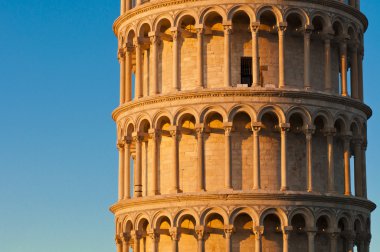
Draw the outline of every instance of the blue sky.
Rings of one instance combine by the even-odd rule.
[[[10,1],[0,0],[0,183],[0,252],[87,252],[115,251],[113,216],[107,209],[115,201],[117,194],[117,154],[115,146],[115,127],[110,113],[118,104],[118,63],[116,59],[117,42],[110,27],[119,12],[119,0],[68,1],[48,0],[28,0]],[[369,144],[367,154],[369,198],[375,202],[380,202],[378,180],[380,173],[377,164],[379,159],[380,135],[376,132],[380,124],[379,98],[380,88],[377,81],[380,53],[378,40],[380,36],[380,22],[378,18],[379,0],[362,1],[362,9],[369,17],[370,27],[366,34],[365,61],[365,101],[374,109],[374,115],[369,122]],[[380,225],[380,210],[373,213],[373,227],[372,251],[380,251]]]

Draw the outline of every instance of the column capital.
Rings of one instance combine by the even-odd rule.
[[[116,145],[118,150],[125,148],[124,147],[124,141],[123,140],[119,140]]]
[[[305,35],[311,35],[312,31],[313,33],[314,27],[313,25],[306,25],[303,27],[303,31]]]
[[[154,32],[149,32],[148,34],[150,42],[151,45],[158,44],[160,41],[160,37],[158,33]]]
[[[252,228],[252,232],[254,233],[256,240],[260,240],[264,232],[264,226],[255,226]]]
[[[125,232],[120,235],[121,236],[121,240],[125,243],[127,243],[131,240],[131,236],[130,233]]]
[[[226,238],[230,238],[233,232],[234,232],[234,228],[233,225],[225,225],[224,227],[224,231]]]
[[[169,232],[172,240],[178,241],[179,239],[179,234],[178,229],[177,227],[173,227],[169,229]]]
[[[115,238],[115,243],[118,244],[122,244],[122,239],[121,241],[120,235],[116,234],[114,240]]]
[[[195,125],[195,129],[197,136],[200,136],[204,133],[205,129],[204,124],[202,123]]]
[[[231,135],[232,127],[232,123],[230,122],[225,122],[224,124],[225,136],[229,136]]]
[[[151,129],[148,130],[149,138],[149,139],[156,140],[159,138],[160,134],[160,132],[156,129],[151,128]]]
[[[140,239],[141,237],[141,235],[139,231],[137,230],[132,230],[130,233],[131,238],[135,241]]]
[[[197,25],[195,27],[198,37],[200,35],[203,35],[205,31],[205,29],[203,25],[201,24]]]
[[[257,132],[261,130],[262,126],[262,123],[260,122],[253,122],[252,124],[251,122],[251,127],[252,131],[257,131]]]
[[[126,48],[124,47],[122,47],[118,49],[117,56],[119,61],[125,57],[126,53]]]
[[[173,138],[177,138],[180,132],[179,127],[174,125],[169,127],[170,136]]]
[[[138,132],[134,132],[133,131],[132,136],[133,141],[138,142],[142,142],[144,140],[144,136],[140,133]]]
[[[223,24],[224,31],[224,35],[230,35],[232,31],[232,25],[230,24]]]
[[[315,236],[317,232],[317,229],[315,228],[305,228],[305,232],[306,231],[308,236]]]
[[[173,41],[175,41],[179,39],[180,34],[180,30],[176,27],[172,27],[171,29],[170,27],[170,33],[171,31]]]
[[[278,27],[278,31],[281,32],[285,32],[287,28],[288,25],[287,22],[279,22]]]
[[[250,25],[250,29],[252,33],[256,33],[259,32],[260,24],[260,22],[252,22]]]
[[[134,38],[133,41],[133,45],[135,48],[141,46],[141,44],[142,42],[140,37],[136,37],[138,38]]]
[[[160,234],[154,229],[152,229],[147,232],[147,233],[150,238],[154,241],[158,240],[160,236]]]
[[[132,136],[124,136],[124,141],[125,145],[130,145],[131,144],[133,140]]]
[[[205,231],[205,227],[203,226],[197,226],[196,225],[195,230],[197,236],[197,240],[203,240],[204,238]]]
[[[282,226],[282,230],[283,234],[289,234],[292,230],[293,232],[293,227],[291,226]]]
[[[363,139],[359,137],[353,137],[352,139],[352,143],[355,145],[362,145],[363,143]]]
[[[310,125],[306,125],[306,126],[303,131],[305,132],[303,133],[307,136],[305,137],[308,137],[315,133],[315,127]]]
[[[282,132],[288,132],[290,129],[290,123],[280,123],[279,126]]]
[[[323,134],[326,136],[335,136],[336,132],[336,129],[334,128],[327,128],[323,130]]]
[[[328,235],[329,235],[331,239],[337,239],[340,234],[340,230],[336,229],[330,229],[332,230],[328,230]]]

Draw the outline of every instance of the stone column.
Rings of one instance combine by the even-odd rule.
[[[148,232],[149,237],[152,239],[152,248],[151,252],[157,252],[158,250],[158,244],[160,235],[154,230],[152,230]]]
[[[121,0],[121,1],[120,15],[123,15],[125,13],[126,9],[126,0]]]
[[[307,177],[307,190],[308,192],[312,192],[313,190],[313,172],[312,153],[312,134],[314,133],[314,129],[310,128],[307,128],[306,130],[305,128],[306,147],[306,163],[307,173],[306,171]]]
[[[358,51],[358,78],[359,98],[362,102],[364,100],[363,83],[363,65],[364,47],[363,49],[362,45]]]
[[[179,133],[176,127],[177,126],[172,126],[170,130],[170,133],[173,141],[172,146],[173,146],[172,151],[172,184],[171,193],[178,193],[179,189],[178,177],[179,169],[178,150],[178,141]]]
[[[225,189],[229,189],[228,190],[232,189],[231,170],[231,138],[232,122],[231,125],[224,126],[225,132]]]
[[[129,252],[130,239],[131,239],[130,235],[128,233],[124,233],[122,239],[122,252]]]
[[[131,236],[133,240],[133,252],[140,252],[140,242],[141,236],[138,231],[133,230],[132,232],[131,230]]]
[[[252,87],[256,87],[260,86],[259,69],[259,49],[258,36],[260,24],[259,22],[253,22],[251,25],[252,45]]]
[[[230,252],[232,251],[231,246],[231,236],[233,232],[233,225],[226,225],[224,229],[225,236],[226,248],[226,252]]]
[[[142,83],[143,85],[142,76],[142,62],[141,58],[142,50],[141,45],[139,41],[139,39],[135,39],[134,42],[136,58],[136,63],[135,82],[135,99],[141,98],[143,96],[143,92]]]
[[[324,77],[325,83],[325,91],[328,92],[332,92],[331,72],[331,38],[330,36],[326,36],[324,40],[324,56],[325,62],[324,60],[325,67],[324,65],[325,73]]]
[[[158,52],[159,36],[154,32],[150,32],[149,34],[151,46],[152,60],[152,73],[150,77],[151,79],[151,83],[152,89],[151,93],[154,95],[158,93],[158,73],[157,75],[158,69]]]
[[[278,35],[279,43],[278,41],[279,47],[279,88],[284,88],[285,86],[285,65],[284,60],[285,62],[284,43],[284,37],[287,24],[286,22],[282,22],[279,24],[278,31]]]
[[[118,58],[120,65],[120,105],[124,103],[125,101],[125,74],[126,76],[125,69],[126,57],[125,52],[125,48],[120,48],[118,52]]]
[[[203,125],[198,125],[200,126],[196,127],[197,141],[197,185],[197,191],[204,191],[203,176],[204,153],[203,149],[204,139],[203,141],[204,129]]]
[[[171,28],[172,37],[173,41],[173,69],[172,71],[173,91],[178,91],[179,89],[179,67],[178,69],[179,63],[179,42],[180,32],[176,29],[178,28]]]
[[[289,239],[290,231],[292,231],[292,226],[284,226],[282,232],[283,230],[283,252],[288,252],[289,250],[289,241],[288,243]]]
[[[126,1],[125,7],[126,6],[125,8],[127,12],[129,10],[132,8],[131,3],[131,1],[129,0],[123,0]]]
[[[132,88],[132,49],[131,47],[127,47],[126,50],[126,58],[125,71],[126,75],[125,84],[125,102],[127,102],[131,101],[132,91],[131,92]]]
[[[124,154],[124,199],[129,199],[130,197],[130,169],[131,169],[130,165],[131,149],[131,145],[132,139],[128,138],[130,137],[125,137],[124,152],[125,156]]]
[[[136,0],[136,4],[135,7],[139,6],[139,4],[140,6],[142,1],[141,0]]]
[[[119,154],[119,171],[118,180],[119,178],[118,185],[118,199],[119,201],[123,199],[124,197],[124,144],[123,142],[119,142],[117,145],[118,150]]]
[[[232,29],[232,26],[230,25],[224,25],[224,81],[225,87],[231,87],[231,57],[230,46],[231,48],[230,41],[230,37]]]
[[[330,251],[333,252],[337,251],[337,239],[339,235],[339,232],[335,231],[334,231],[330,233],[329,232],[330,238]]]
[[[133,136],[135,142],[136,150],[136,159],[134,167],[134,197],[141,197],[142,195],[142,143],[143,137],[139,135],[137,134],[139,133],[134,133]]]
[[[362,140],[358,138],[357,138],[353,140],[354,150],[354,170],[355,192],[355,196],[363,197],[362,182],[362,161],[361,157],[362,151],[361,153]]]
[[[340,53],[341,71],[341,81],[342,85],[341,90],[341,95],[344,96],[348,96],[347,89],[347,44],[346,40],[343,40],[340,44]]]
[[[198,86],[199,88],[203,88],[204,87],[203,80],[203,39],[204,29],[203,27],[199,27],[198,29],[197,27],[197,62],[198,80]]]
[[[157,176],[158,178],[157,173],[158,173],[157,168],[157,163],[158,161],[157,156],[158,146],[157,142],[158,138],[158,132],[154,129],[150,129],[149,132],[149,142],[148,144],[152,146],[151,161],[152,159],[152,172],[151,185],[151,189],[150,194],[153,195],[157,195],[158,191],[158,188],[157,183],[158,185]]]
[[[260,252],[262,251],[261,244],[262,237],[264,230],[264,226],[256,226],[254,227],[253,228],[253,232],[255,236],[255,252]]]
[[[115,238],[117,252],[122,252],[122,242],[120,238],[116,235]]]
[[[178,229],[175,227],[171,228],[169,229],[171,230],[169,230],[172,241],[172,252],[178,252],[178,244],[179,236]]]
[[[355,237],[355,233],[348,231],[345,235],[345,237],[347,241],[347,252],[352,252],[354,251],[353,247],[354,248]]]
[[[332,128],[325,131],[325,135],[327,139],[327,157],[328,161],[327,165],[328,171],[328,192],[333,193],[335,192],[335,186],[334,167],[334,157],[333,140],[335,133],[335,129]]]
[[[350,134],[348,135],[343,136],[344,146],[344,169],[345,187],[345,195],[350,196],[351,196],[351,186],[350,167],[350,146],[351,136]]]
[[[308,252],[314,252],[315,250],[315,239],[316,231],[314,230],[309,230],[311,231],[307,231],[308,243]]]
[[[351,53],[351,97],[355,99],[359,99],[358,74],[358,46],[357,42],[353,42],[350,49]]]
[[[282,123],[281,125],[280,123],[281,133],[281,191],[284,191],[288,190],[287,179],[287,142],[286,144],[287,136],[287,132],[289,131],[290,127],[289,123]]]
[[[364,250],[365,252],[369,252],[370,250],[371,234],[367,234],[365,239],[364,242]]]
[[[362,161],[362,183],[363,197],[367,198],[367,181],[366,176],[367,178],[366,167],[366,154],[367,144],[365,141],[362,145],[362,151],[361,155]]]
[[[253,190],[261,189],[260,188],[260,157],[259,138],[259,132],[261,128],[261,124],[259,121],[258,123],[254,123],[252,124],[253,138]]]
[[[310,39],[312,31],[312,26],[311,28],[308,24],[305,28],[304,33],[304,87],[307,91],[308,90],[311,88],[310,77]]]
[[[204,227],[202,226],[197,226],[196,225],[195,230],[197,237],[197,252],[203,252],[204,242]]]

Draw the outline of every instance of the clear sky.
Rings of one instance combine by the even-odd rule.
[[[112,31],[112,24],[119,12],[119,0],[75,0],[70,1],[48,0],[0,0],[0,252],[96,252],[115,251],[113,217],[108,208],[117,198],[117,154],[115,146],[115,126],[110,113],[118,104],[118,63],[116,57],[117,42]],[[377,166],[380,159],[380,137],[378,133],[380,122],[379,100],[380,87],[378,83],[380,23],[378,15],[380,2],[376,0],[362,1],[362,9],[369,17],[370,27],[366,34],[365,61],[365,99],[375,112],[369,123],[369,144],[367,154],[369,198],[380,203],[379,183],[380,171]],[[372,251],[380,251],[380,209],[372,215]]]

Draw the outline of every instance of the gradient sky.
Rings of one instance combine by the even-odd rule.
[[[112,31],[112,24],[119,12],[119,0],[74,0],[69,1],[47,0],[0,0],[0,252],[102,252],[115,251],[113,217],[108,208],[117,198],[117,154],[115,146],[115,126],[110,114],[118,102],[118,63],[116,57],[117,42]],[[369,17],[370,25],[365,38],[365,101],[374,109],[374,116],[369,120],[367,161],[369,198],[375,202],[380,202],[379,186],[380,172],[377,166],[380,158],[380,136],[377,132],[380,124],[380,87],[378,83],[380,23],[378,15],[380,2],[376,0],[362,1],[362,10]],[[372,251],[380,251],[380,208],[372,216]]]

